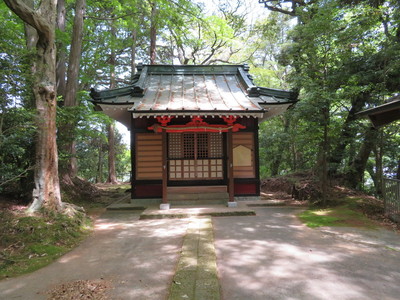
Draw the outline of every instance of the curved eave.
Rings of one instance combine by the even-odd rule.
[[[130,95],[120,95],[115,97],[105,98],[93,99],[90,101],[96,105],[117,105],[115,106],[124,105],[128,105],[133,106],[138,99],[139,98],[134,98]]]
[[[102,103],[104,104],[97,104],[97,108],[98,107],[107,115],[113,119],[121,123],[126,126],[128,130],[131,128],[131,115],[128,109],[132,107],[132,104],[121,104],[117,105],[113,104],[106,104]]]
[[[280,103],[273,103],[260,105],[266,110],[263,117],[259,119],[259,123],[263,122],[271,118],[282,114],[288,110],[295,102],[284,102]]]
[[[260,97],[261,96],[272,97],[272,98],[285,100],[288,102],[297,102],[298,100],[298,93],[297,93],[293,91],[288,91],[275,89],[264,87],[257,87],[258,92]]]

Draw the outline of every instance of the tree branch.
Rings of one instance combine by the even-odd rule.
[[[292,16],[296,16],[297,15],[295,9],[297,7],[305,7],[309,5],[313,4],[317,2],[316,0],[308,0],[310,1],[302,0],[259,0],[259,3],[265,4],[263,5],[269,10],[285,14]],[[285,4],[283,3],[291,3],[292,5],[292,10],[290,10],[282,8],[281,4]],[[273,3],[276,2],[275,4]]]
[[[49,23],[36,11],[28,6],[21,0],[4,0],[5,3],[10,9],[12,11],[26,23],[30,25],[37,30],[40,39],[44,39],[49,40],[49,38],[52,34],[51,27]]]
[[[292,16],[296,16],[295,12],[294,11],[290,11],[285,9],[278,8],[274,6],[271,6],[266,3],[264,3],[265,7],[270,10],[273,11],[278,12]]]
[[[32,166],[25,170],[21,173],[9,179],[2,182],[0,182],[0,186],[2,186],[10,182],[17,180],[17,179],[22,177],[29,171],[34,169],[34,167]]]
[[[87,19],[103,20],[108,21],[112,21],[120,19],[131,16],[137,15],[137,13],[135,12],[131,13],[128,13],[120,16],[112,17],[98,17],[89,15],[85,15],[84,18]]]

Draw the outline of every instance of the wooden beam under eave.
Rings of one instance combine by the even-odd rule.
[[[369,115],[369,117],[371,121],[376,128],[386,125],[392,122],[400,119],[400,109],[396,109],[394,110],[386,111],[373,114]]]

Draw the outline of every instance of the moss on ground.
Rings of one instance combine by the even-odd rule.
[[[361,227],[371,229],[376,229],[376,223],[369,219],[361,212],[355,209],[356,205],[353,201],[347,203],[339,206],[321,209],[312,208],[303,212],[298,215],[299,219],[309,227],[314,228],[325,226],[357,227]]]
[[[105,184],[94,186],[77,178],[75,186],[63,187],[63,202],[72,203],[85,209],[86,213],[78,213],[71,217],[44,211],[34,216],[27,216],[24,212],[25,206],[14,207],[12,202],[3,201],[0,210],[0,280],[8,277],[12,277],[31,272],[49,264],[78,245],[93,229],[92,219],[88,215],[96,217],[105,211],[105,207],[119,198],[127,197],[126,190],[131,186],[126,184],[113,185]]]
[[[28,216],[21,214],[17,215],[9,211],[0,211],[0,219],[2,220],[0,236],[0,279],[16,276],[34,271],[50,263],[73,248],[83,240],[91,231],[92,227],[92,223],[90,219],[84,216],[76,217],[69,217],[64,215],[44,214],[33,216]]]
[[[213,227],[211,217],[206,217],[194,218],[189,225],[183,241],[182,250],[181,254],[169,292],[168,300],[189,299],[197,299],[220,300],[220,287],[219,283],[214,242]]]

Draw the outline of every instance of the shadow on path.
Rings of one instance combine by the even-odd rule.
[[[337,232],[331,228],[327,231],[310,229],[300,223],[294,215],[300,210],[289,208],[270,208],[256,208],[257,217],[214,218],[215,242],[223,299],[250,299],[254,300],[279,299],[342,299],[399,299],[400,291],[400,252],[393,248],[385,246],[385,241],[378,243],[369,243],[370,239],[360,230],[341,228]],[[400,246],[399,234],[385,232],[395,239],[394,243]],[[379,231],[374,234],[379,239]]]
[[[110,299],[165,299],[168,293],[168,289],[171,282],[182,245],[182,240],[187,228],[187,220],[172,219],[139,221],[139,212],[107,212],[96,221],[94,233],[79,246],[59,259],[54,263],[33,273],[6,280],[0,281],[0,299],[47,299],[47,291],[58,284],[79,280],[106,280],[111,282]]]

